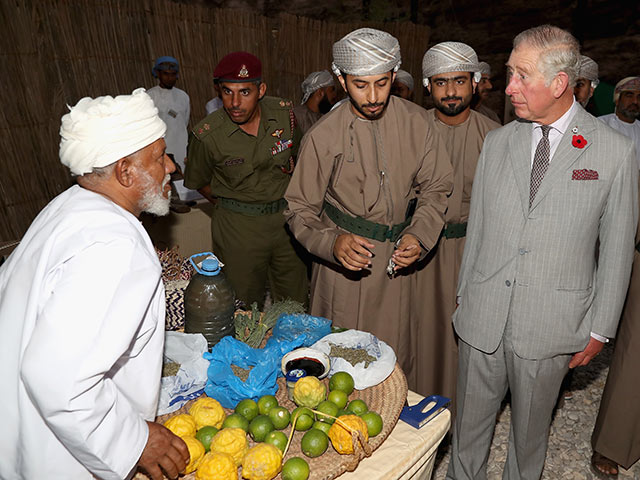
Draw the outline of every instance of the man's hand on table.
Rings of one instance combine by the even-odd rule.
[[[149,429],[149,434],[147,442],[137,465],[144,470],[152,480],[161,480],[164,478],[163,471],[168,477],[173,479],[177,478],[180,472],[184,470],[189,461],[189,452],[187,447],[183,440],[161,425],[153,422],[147,422]]]
[[[334,257],[346,268],[353,271],[358,271],[371,266],[370,259],[373,255],[370,251],[375,246],[365,238],[354,234],[343,234],[338,236],[335,242],[333,250]]]
[[[416,261],[420,257],[421,251],[421,246],[417,238],[413,235],[409,234],[402,235],[402,237],[392,256],[392,258],[396,265],[394,269],[396,271],[401,268],[407,267]]]

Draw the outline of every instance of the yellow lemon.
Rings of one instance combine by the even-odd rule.
[[[229,454],[233,459],[237,467],[240,465],[244,456],[248,449],[248,442],[246,436],[246,432],[240,428],[224,428],[217,433],[212,440],[210,446],[210,451],[220,452]]]
[[[196,427],[196,423],[194,419],[191,415],[185,414],[179,414],[170,418],[164,422],[164,426],[170,430],[174,434],[182,438],[186,436],[195,436],[197,428]]]
[[[183,473],[187,474],[191,473],[196,470],[199,463],[203,457],[205,453],[205,448],[201,442],[194,437],[190,436],[187,436],[182,438],[188,448],[190,456],[190,460]]]
[[[346,424],[350,429],[360,431],[367,442],[368,440],[368,430],[367,425],[364,420],[356,415],[344,415],[337,418],[340,421],[335,421],[329,430],[329,437],[335,450],[340,454],[352,454],[354,451],[352,440],[351,432],[341,424]]]
[[[307,376],[300,379],[295,383],[293,395],[295,403],[299,406],[303,406],[311,408],[314,408],[324,400],[326,396],[326,387],[322,382],[315,377],[311,376]]]
[[[233,459],[229,454],[218,452],[210,452],[203,456],[195,475],[195,480],[238,480],[238,476],[237,467]]]
[[[197,429],[198,429],[204,426],[213,426],[220,429],[225,418],[225,413],[222,407],[218,401],[210,397],[205,397],[200,398],[193,403],[189,410],[189,414],[193,416],[196,422]]]
[[[249,449],[244,457],[242,463],[242,477],[251,480],[270,480],[277,476],[281,469],[282,465],[282,451],[273,445],[265,443],[260,443]]]

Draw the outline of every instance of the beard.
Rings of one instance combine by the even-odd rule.
[[[434,104],[436,109],[437,109],[442,113],[447,116],[453,117],[458,115],[468,108],[471,102],[472,97],[470,94],[467,98],[459,97],[444,97],[440,99],[434,99]],[[454,101],[456,100],[461,102],[458,104],[447,104],[447,101]]]
[[[330,111],[333,105],[327,98],[325,95],[320,101],[318,104],[318,108],[320,113],[324,115]]]
[[[139,207],[142,212],[146,212],[158,216],[164,216],[168,214],[170,210],[170,206],[171,192],[169,192],[167,198],[165,198],[163,193],[166,186],[170,180],[170,176],[168,173],[164,178],[162,183],[159,187],[149,173],[142,169],[140,170],[141,180],[141,187],[144,192],[143,196],[139,203]]]
[[[390,93],[385,102],[358,104],[349,94],[349,99],[351,103],[357,111],[361,113],[366,119],[371,120],[376,120],[382,117],[387,107],[391,97]],[[374,108],[381,106],[383,107],[378,113],[372,114],[364,110],[364,108]]]
[[[640,110],[637,105],[633,104],[632,104],[625,108],[619,108],[618,111],[621,115],[627,118],[632,119],[640,119]]]

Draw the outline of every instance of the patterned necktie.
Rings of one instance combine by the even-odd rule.
[[[531,173],[529,206],[531,206],[545,174],[548,168],[550,160],[550,153],[549,132],[551,127],[546,125],[541,125],[542,137],[537,146],[534,157]]]

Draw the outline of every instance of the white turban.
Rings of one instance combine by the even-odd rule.
[[[334,80],[332,74],[327,70],[323,70],[312,73],[306,77],[301,86],[303,93],[302,104],[304,104],[315,91],[321,88],[334,85]]]
[[[332,70],[338,77],[342,72],[352,75],[361,76],[376,75],[398,70],[401,63],[401,55],[398,40],[387,32],[368,28],[363,28],[351,32],[333,45],[333,57]]]
[[[481,74],[482,75],[491,75],[491,69],[490,65],[486,62],[483,61],[478,63],[479,70]]]
[[[404,70],[400,69],[396,72],[396,81],[400,82],[404,84],[412,91],[414,90],[414,81],[412,75],[408,72]]]
[[[443,42],[434,46],[427,51],[424,56],[422,65],[423,73],[423,83],[426,88],[429,84],[429,78],[434,75],[451,72],[469,72],[474,73],[474,81],[479,82],[481,78],[480,69],[476,52],[469,46],[463,43],[457,42]]]
[[[613,99],[616,104],[622,91],[640,91],[640,77],[636,76],[632,76],[630,77],[626,77],[619,81],[616,85],[614,89]]]
[[[107,166],[151,144],[165,134],[166,126],[159,116],[153,101],[143,88],[138,88],[129,95],[123,95],[115,97],[105,96],[96,98],[84,97],[73,107],[68,107],[70,111],[62,117],[60,132],[61,139],[59,153],[61,162],[70,169],[73,174],[78,176],[91,173],[93,169]]]
[[[597,87],[599,83],[598,75],[599,73],[598,65],[595,61],[588,57],[584,55],[580,55],[579,78],[584,78],[590,81],[593,88]]]

